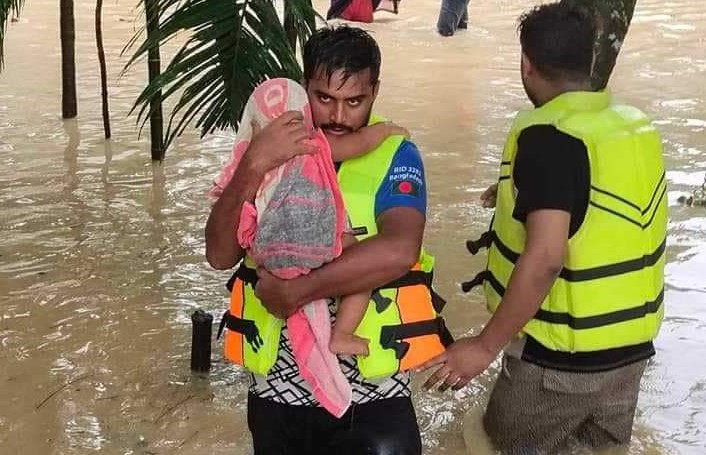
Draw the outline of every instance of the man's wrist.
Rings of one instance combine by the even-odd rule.
[[[487,328],[489,326],[486,326],[477,338],[479,345],[491,355],[497,356],[509,341],[510,340],[502,340],[497,338],[497,336],[493,336]]]
[[[248,176],[252,177],[256,177],[260,182],[269,169],[265,169],[262,162],[255,156],[251,155],[251,150],[247,150],[244,155],[242,159],[241,164]]]
[[[297,309],[305,304],[314,300],[313,293],[313,286],[312,288],[313,281],[311,275],[303,275],[293,280],[289,280],[290,285],[288,291],[291,293],[292,299],[295,303]]]

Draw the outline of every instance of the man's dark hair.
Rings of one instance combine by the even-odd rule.
[[[377,43],[369,34],[362,29],[343,25],[336,27],[328,27],[317,30],[306,43],[303,50],[304,79],[308,81],[317,75],[319,71],[325,71],[326,76],[330,79],[334,72],[342,70],[344,83],[352,75],[368,69],[370,70],[370,79],[371,85],[377,84],[379,78],[381,62],[381,54]]]
[[[561,2],[540,5],[520,17],[518,28],[522,50],[529,60],[543,75],[551,80],[565,79],[575,81],[582,81],[590,77],[593,58],[593,49],[596,33],[596,25],[593,15],[583,8]]]

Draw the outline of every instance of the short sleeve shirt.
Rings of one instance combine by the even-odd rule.
[[[397,207],[412,207],[425,215],[427,203],[426,184],[423,165],[420,152],[412,142],[404,141],[395,154],[375,198],[375,214],[377,218],[387,210]],[[278,357],[273,367],[266,377],[250,374],[251,381],[250,392],[262,398],[289,405],[317,406],[318,403],[311,392],[309,384],[299,374],[290,343],[286,324],[281,333]],[[352,387],[353,393],[352,402],[360,404],[381,399],[410,396],[410,377],[408,373],[398,373],[386,378],[371,380],[363,378],[358,369],[355,359],[350,356],[339,356],[339,365]],[[332,324],[335,320],[336,304],[332,298],[329,303]]]
[[[590,169],[587,149],[582,141],[560,131],[551,125],[534,125],[523,130],[518,138],[518,150],[516,155],[513,176],[517,193],[513,217],[523,223],[533,211],[547,209],[567,211],[571,216],[569,234],[569,239],[580,229],[587,211],[590,192]],[[654,355],[654,348],[652,342],[643,343],[638,345],[606,350],[581,353],[569,353],[553,351],[545,347],[528,334],[524,341],[521,354],[522,359],[542,366],[566,371],[585,372],[602,371],[627,365]]]

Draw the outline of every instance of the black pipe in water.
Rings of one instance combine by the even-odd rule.
[[[192,326],[191,368],[195,372],[209,372],[211,364],[211,340],[213,316],[200,309],[191,314]]]

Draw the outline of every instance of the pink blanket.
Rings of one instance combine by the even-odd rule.
[[[314,132],[313,142],[319,149],[318,153],[295,157],[279,167],[267,173],[257,192],[254,205],[247,203],[243,207],[237,237],[239,242],[249,253],[256,263],[280,278],[290,279],[306,273],[336,258],[342,252],[342,236],[345,224],[345,213],[328,142],[319,129]],[[341,370],[336,357],[328,348],[331,328],[328,304],[324,299],[307,304],[287,320],[290,340],[301,375],[311,385],[313,394],[324,408],[336,417],[342,416],[350,405],[352,390]],[[273,79],[261,84],[252,94],[246,106],[237,136],[231,161],[224,167],[211,192],[214,197],[219,196],[230,180],[251,139],[253,122],[262,128],[286,111],[299,110],[304,114],[304,125],[314,130],[306,91],[295,82],[287,79]]]

